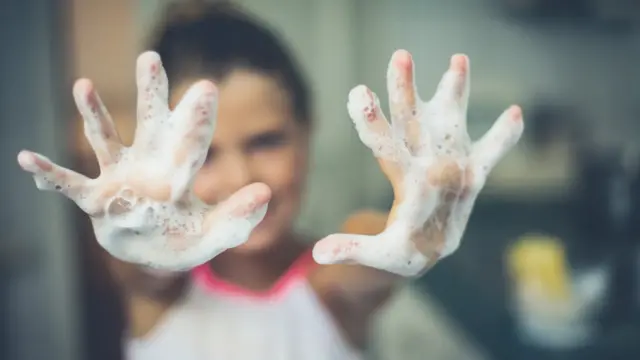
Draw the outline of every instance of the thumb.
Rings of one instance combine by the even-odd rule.
[[[417,275],[427,267],[428,259],[413,247],[402,241],[394,241],[395,234],[384,232],[376,236],[341,234],[330,235],[319,241],[313,248],[313,259],[320,264],[357,264],[385,271],[402,276],[409,277]]]
[[[334,234],[326,237],[317,242],[313,249],[313,256],[315,261],[320,264],[356,263],[367,266],[377,267],[379,264],[379,253],[374,245],[379,244],[379,240],[374,236],[346,234]]]
[[[255,183],[244,187],[236,192],[227,199],[216,206],[205,218],[204,230],[206,231],[215,225],[236,220],[248,221],[251,226],[251,230],[260,223],[266,214],[267,206],[271,196],[270,188],[266,185],[261,183]]]

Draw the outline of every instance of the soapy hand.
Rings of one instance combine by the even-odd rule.
[[[420,101],[414,82],[414,70],[411,55],[402,49],[392,56],[387,76],[391,119],[390,124],[382,113],[377,96],[364,86],[358,86],[349,93],[348,110],[363,143],[372,150],[393,187],[396,196],[394,208],[386,229],[378,235],[372,236],[341,234],[330,235],[316,244],[313,251],[314,259],[320,264],[354,263],[384,270],[403,276],[418,276],[440,259],[454,252],[458,247],[476,199],[493,167],[518,141],[524,128],[521,110],[516,105],[507,109],[481,139],[472,143],[467,132],[466,119],[469,91],[469,59],[464,55],[454,55],[432,99],[426,102]]]
[[[138,92],[137,128],[133,144],[129,148],[122,144],[113,122],[90,81],[85,79],[77,81],[73,90],[76,103],[84,121],[85,134],[96,155],[101,170],[99,178],[93,179],[57,165],[44,156],[28,151],[19,152],[18,162],[25,171],[32,173],[38,189],[60,192],[73,201],[90,216],[98,242],[112,255],[124,261],[145,265],[157,269],[173,271],[185,270],[206,262],[223,251],[244,243],[253,229],[264,217],[271,194],[267,186],[259,183],[248,185],[217,206],[210,206],[202,202],[192,193],[193,178],[204,163],[214,131],[217,107],[217,88],[209,81],[199,81],[192,86],[172,113],[168,106],[168,81],[159,55],[148,51],[138,58],[136,71]]]

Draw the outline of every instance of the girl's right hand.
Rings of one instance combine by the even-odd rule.
[[[85,79],[78,80],[74,87],[75,101],[84,120],[85,134],[96,155],[101,170],[99,178],[93,179],[57,165],[42,155],[28,151],[20,151],[17,161],[25,171],[32,173],[38,189],[60,192],[73,201],[90,216],[98,243],[116,258],[161,270],[182,271],[204,263],[227,249],[243,244],[264,216],[271,196],[270,189],[264,184],[254,183],[239,190],[228,199],[216,206],[208,206],[195,196],[192,189],[193,179],[205,161],[215,127],[218,94],[215,85],[208,81],[199,81],[192,86],[172,113],[168,106],[168,81],[159,54],[147,52],[139,56],[137,63],[138,108],[136,133],[133,143],[129,148],[122,143],[113,122],[90,81]]]

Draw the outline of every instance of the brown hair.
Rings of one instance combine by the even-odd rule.
[[[290,51],[271,29],[260,20],[228,2],[217,2],[212,4],[202,1],[184,3],[176,3],[166,8],[163,20],[150,41],[151,49],[159,53],[168,76],[170,86],[188,77],[208,77],[220,82],[233,71],[239,68],[251,70],[275,77],[287,93],[293,106],[292,110],[298,121],[307,124],[311,119],[311,103],[309,87]]]

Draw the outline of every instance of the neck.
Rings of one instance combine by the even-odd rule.
[[[209,265],[214,272],[222,279],[247,289],[255,291],[264,291],[270,289],[276,282],[290,267],[309,247],[297,240],[294,235],[289,235],[286,241],[282,241],[268,250],[262,251],[258,254],[245,254],[237,252],[232,249],[221,254],[211,261]]]
[[[143,338],[149,334],[157,324],[162,316],[171,305],[169,302],[158,301],[139,294],[132,294],[127,296],[126,302],[129,336],[132,338]]]

